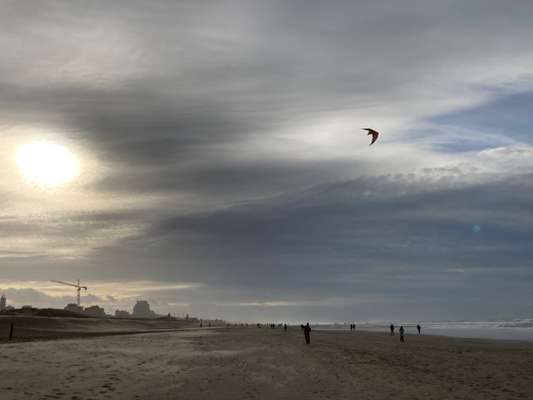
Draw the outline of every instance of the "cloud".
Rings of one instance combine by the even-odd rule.
[[[191,303],[175,301],[180,296],[182,291],[190,293],[202,288],[204,285],[197,283],[178,282],[174,283],[165,283],[154,281],[141,281],[89,282],[85,281],[82,283],[88,286],[88,291],[82,291],[81,295],[82,305],[86,306],[96,304],[104,307],[107,313],[112,314],[115,309],[126,309],[131,310],[136,300],[147,299],[155,310],[165,313],[169,310],[176,311],[188,311]],[[31,305],[39,307],[47,307],[62,308],[67,304],[76,302],[75,289],[70,287],[51,282],[39,281],[10,281],[2,280],[0,284],[0,293],[5,294],[9,304],[19,307],[26,305]]]
[[[262,301],[232,301],[224,304],[256,307],[307,304],[305,299],[312,291],[323,299],[309,305],[320,306],[331,292],[347,295],[352,291],[381,296],[390,300],[411,292],[415,298],[423,293],[436,298],[460,288],[466,292],[449,299],[450,304],[467,301],[468,295],[489,296],[496,287],[502,290],[501,277],[505,276],[519,298],[523,298],[525,287],[519,280],[530,274],[526,261],[533,256],[529,250],[530,237],[528,228],[531,223],[524,209],[532,201],[533,192],[527,183],[528,176],[473,182],[449,183],[438,179],[431,185],[425,185],[431,178],[423,175],[415,178],[382,177],[320,186],[293,196],[285,196],[210,213],[185,216],[163,221],[158,230],[162,244],[160,249],[173,257],[196,260],[194,268],[189,269],[186,261],[179,272],[217,280],[219,285],[254,288],[255,297],[266,288],[277,288],[278,295]],[[280,300],[289,293],[299,296],[297,300]],[[471,229],[476,223],[483,227],[479,233]],[[449,273],[460,269],[468,276]],[[511,301],[505,293],[498,294]]]
[[[135,221],[134,216],[125,219],[127,213],[108,213],[101,214],[97,213],[89,214],[31,216],[23,219],[17,216],[6,216],[0,220],[2,231],[3,242],[0,246],[0,253],[2,258],[37,257],[35,256],[73,259],[86,257],[101,247],[111,246],[115,242],[130,236],[137,234],[141,231],[142,221]]]
[[[359,296],[361,297],[339,297],[325,298],[314,300],[292,300],[264,301],[257,301],[226,303],[215,304],[220,307],[308,307],[327,306],[336,307],[357,304],[363,304],[367,303],[376,304],[384,301],[384,298],[373,298],[369,296],[367,297]]]
[[[433,294],[424,288],[435,288],[435,303],[427,308],[454,316],[477,309],[462,310],[457,303],[468,298],[459,289],[488,302],[505,280],[522,299],[523,278],[528,275],[532,156],[529,117],[533,88],[530,3],[514,7],[495,1],[369,1],[341,2],[306,1],[265,3],[244,1],[170,2],[119,1],[105,7],[72,2],[8,3],[0,19],[7,32],[0,39],[0,133],[3,137],[0,152],[0,212],[2,275],[12,281],[42,281],[56,275],[74,279],[143,282],[119,293],[103,288],[97,300],[111,304],[124,298],[151,294],[162,310],[180,304],[204,315],[222,311],[214,304],[252,304],[246,318],[267,317],[274,307],[279,317],[296,318],[299,307],[307,317],[343,318],[354,310],[372,315],[371,306],[327,304],[329,298],[351,299],[355,292],[369,298],[387,298],[372,311],[386,315],[402,310],[425,313],[415,302]],[[44,139],[66,145],[81,162],[80,180],[52,190],[37,189],[22,180],[13,158],[21,144]],[[371,126],[383,132],[379,142],[370,148],[360,128]],[[185,289],[168,282],[203,282],[199,287]],[[509,313],[524,309],[504,295]],[[474,281],[472,270],[486,278],[486,288]],[[235,318],[244,312],[224,307],[223,312]],[[493,304],[482,307],[487,313],[501,308]],[[262,307],[258,305],[291,304],[295,306]]]

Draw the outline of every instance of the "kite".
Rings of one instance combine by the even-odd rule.
[[[371,145],[376,142],[377,138],[378,140],[379,132],[376,131],[370,128],[363,128],[363,130],[365,130],[368,132],[367,135],[372,135],[372,139],[370,145]]]

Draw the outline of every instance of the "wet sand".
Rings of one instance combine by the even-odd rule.
[[[5,344],[0,345],[0,399],[289,399],[533,399],[533,344],[529,343],[448,338],[431,336],[407,336],[405,344],[399,342],[399,338],[372,332],[312,332],[311,345],[306,346],[299,328],[292,328],[286,333],[280,330],[250,328],[210,329],[200,330]]]

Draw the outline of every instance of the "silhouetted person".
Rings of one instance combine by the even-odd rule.
[[[302,331],[304,331],[305,327],[302,323],[301,326],[300,325]]]
[[[304,335],[306,343],[306,344],[310,344],[310,335],[311,329],[309,323],[307,323],[304,327]]]
[[[284,323],[284,331],[287,332],[287,328],[288,328],[286,323],[285,325]]]
[[[391,336],[394,336],[394,331],[395,329],[394,324],[391,324],[390,327],[390,332]]]
[[[419,335],[421,334],[421,327],[418,323],[417,328]]]
[[[404,330],[403,326],[400,326],[399,330],[400,336],[400,340],[401,342],[405,342],[404,337]]]
[[[357,324],[353,323],[353,328],[354,332],[356,329],[356,325]]]

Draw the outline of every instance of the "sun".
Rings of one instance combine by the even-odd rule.
[[[17,163],[21,171],[26,178],[37,185],[49,187],[56,186],[66,183],[74,179],[79,174],[79,168],[77,160],[73,154],[64,146],[43,141],[36,141],[21,146],[17,153]]]

